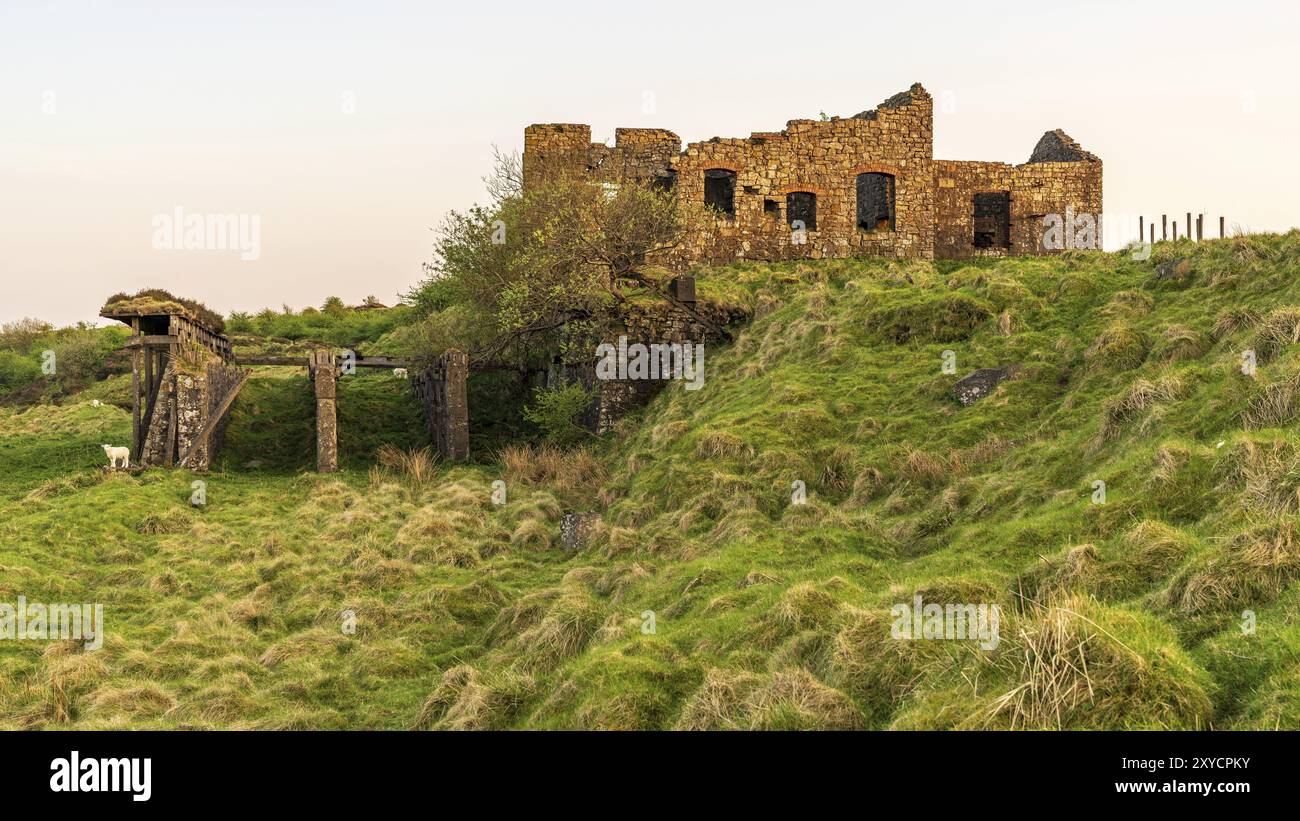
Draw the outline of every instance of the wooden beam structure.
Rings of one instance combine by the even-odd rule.
[[[278,366],[311,367],[314,353],[306,356],[260,356],[240,357],[235,361],[242,366]],[[368,368],[410,368],[418,365],[420,361],[412,358],[385,356],[367,356],[357,358],[351,363],[357,367]],[[336,363],[341,363],[345,358],[341,356],[335,356]]]

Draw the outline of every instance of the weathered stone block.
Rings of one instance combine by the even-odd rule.
[[[955,383],[953,387],[953,394],[963,406],[968,406],[990,394],[1000,384],[1004,381],[1015,378],[1019,371],[1019,367],[1015,365],[1005,365],[997,367],[978,369]]]
[[[593,512],[577,512],[564,515],[560,524],[561,544],[565,551],[575,551],[583,549],[589,542],[601,520],[600,514]]]

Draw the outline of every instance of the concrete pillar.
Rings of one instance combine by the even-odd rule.
[[[317,407],[317,470],[322,473],[335,472],[338,468],[337,423],[337,371],[334,354],[331,350],[316,350],[312,352],[310,372],[313,378]]]

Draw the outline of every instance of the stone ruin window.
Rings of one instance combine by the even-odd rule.
[[[763,208],[764,213],[774,220],[779,222],[780,216],[780,206],[777,200],[765,198]]]
[[[856,180],[857,210],[857,224],[859,229],[870,232],[895,230],[895,205],[896,189],[895,176],[886,173],[876,172],[868,172],[857,175]]]
[[[787,223],[793,228],[796,221],[802,222],[802,227],[809,231],[816,230],[816,195],[810,192],[795,191],[788,194],[786,200]]]
[[[676,186],[677,172],[672,169],[667,169],[656,176],[651,183],[651,187],[656,190],[668,192],[674,190]]]
[[[735,203],[734,199],[736,180],[736,172],[727,169],[715,168],[704,171],[705,195],[705,204],[720,211],[729,218],[735,216]]]
[[[985,192],[975,194],[973,198],[973,207],[974,227],[973,244],[976,249],[1010,249],[1010,192]]]

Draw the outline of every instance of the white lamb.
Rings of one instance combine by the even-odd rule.
[[[103,443],[102,447],[110,461],[111,467],[117,468],[120,460],[122,468],[129,468],[129,462],[130,452],[128,448],[124,447],[114,447]]]
[[[393,368],[393,374],[396,378],[403,379],[408,378],[408,370],[405,368]]]

